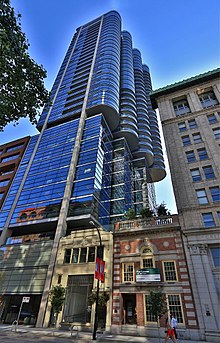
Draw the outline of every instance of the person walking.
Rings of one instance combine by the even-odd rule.
[[[169,323],[168,321],[167,323],[167,330],[165,342],[167,343],[169,339],[170,337],[174,343],[177,343],[174,330]]]
[[[171,317],[170,324],[174,331],[175,337],[177,340],[177,333],[176,329],[178,322],[174,315],[175,314],[171,314]]]

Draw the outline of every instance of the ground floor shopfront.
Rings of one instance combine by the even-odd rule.
[[[30,325],[35,325],[40,304],[41,294],[35,295],[37,294],[21,294],[17,295],[5,294],[3,298],[1,309],[0,318],[1,322],[7,324],[12,324],[17,319],[19,324]],[[23,298],[28,299],[28,302],[23,302]]]
[[[111,303],[112,281],[112,246],[113,242],[112,233],[100,231],[102,242],[102,247],[100,247],[100,240],[96,229],[74,231],[68,236],[61,238],[57,258],[52,285],[61,284],[65,289],[65,300],[63,308],[58,317],[58,322],[64,328],[69,328],[69,326],[76,326],[81,330],[92,330],[94,325],[95,305],[94,300],[97,290],[97,281],[95,278],[95,265],[96,257],[99,257],[105,261],[105,281],[99,283],[99,298],[101,299],[98,308],[98,328],[104,330],[109,330],[111,317]],[[53,315],[50,302],[48,302],[44,324],[45,327],[53,325]]]

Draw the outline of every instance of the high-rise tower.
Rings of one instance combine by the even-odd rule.
[[[111,11],[78,28],[75,33],[52,88],[50,105],[45,106],[37,126],[40,133],[31,138],[14,180],[3,205],[0,217],[0,225],[2,229],[1,244],[11,244],[13,237],[21,237],[35,233],[40,236],[52,238],[53,243],[41,248],[45,258],[40,281],[32,287],[25,288],[22,276],[23,266],[19,270],[19,288],[9,288],[6,292],[18,293],[24,290],[26,294],[33,292],[41,295],[45,279],[45,288],[49,288],[60,238],[77,229],[88,228],[94,225],[110,229],[112,223],[123,218],[126,211],[133,207],[138,214],[141,207],[155,205],[153,189],[149,198],[147,184],[162,180],[165,176],[165,171],[156,116],[149,101],[150,77],[148,68],[143,64],[140,51],[133,48],[131,35],[125,31],[121,31],[121,17],[116,11]],[[36,265],[31,268],[28,284],[40,277]],[[7,275],[9,286],[11,274]]]
[[[131,35],[125,31],[121,31],[121,20],[119,14],[114,10],[77,29],[57,76],[51,91],[51,105],[45,107],[38,123],[40,134],[32,138],[27,153],[32,149],[31,157],[25,168],[25,174],[15,193],[14,185],[3,209],[1,227],[5,226],[16,225],[22,211],[30,207],[37,208],[41,207],[42,216],[41,220],[48,218],[58,218],[60,214],[66,211],[65,218],[92,214],[95,220],[103,225],[109,225],[107,218],[112,215],[119,219],[129,207],[133,207],[133,192],[137,191],[133,185],[128,191],[125,184],[129,178],[131,186],[135,174],[133,161],[143,168],[143,183],[159,181],[165,177],[165,172],[156,114],[152,109],[149,99],[149,93],[151,89],[150,76],[148,67],[142,64],[141,54],[139,50],[133,49]],[[120,153],[122,160],[120,166],[123,171],[119,183],[115,182],[115,178],[112,174],[112,159],[114,154],[114,147],[120,143],[123,148]],[[116,206],[110,201],[112,192],[117,186],[118,194],[118,213],[112,213],[110,209]],[[130,200],[126,202],[119,199],[125,198],[126,192],[130,192]],[[122,163],[125,159],[125,154],[130,162],[122,167]],[[144,198],[139,194],[141,204]],[[18,177],[14,184],[18,184]],[[144,205],[149,205],[147,200]]]

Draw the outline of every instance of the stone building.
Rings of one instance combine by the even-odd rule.
[[[104,231],[101,229],[88,229],[86,230],[72,231],[70,235],[61,238],[53,277],[52,285],[61,284],[66,290],[65,303],[59,315],[58,321],[63,327],[68,329],[72,322],[82,330],[93,330],[94,322],[94,304],[89,301],[91,294],[97,292],[97,281],[94,276],[96,257],[101,257],[105,262],[105,275],[104,282],[100,283],[99,290],[100,295],[106,293],[109,299],[104,306],[99,306],[98,311],[99,322],[98,323],[99,327],[106,330],[110,330],[111,316],[112,280],[112,273],[113,263],[112,259],[113,245],[113,238],[112,233]],[[49,325],[54,322],[51,313],[51,303],[48,301],[46,314],[44,322],[44,327]],[[99,236],[97,230],[100,232],[101,246]]]
[[[154,91],[151,95],[153,107],[159,109],[170,168],[172,180],[183,236],[190,276],[201,335],[202,339],[219,341],[220,324],[219,315],[220,305],[219,301],[220,257],[220,238],[219,234],[220,222],[220,106],[220,69],[216,69],[206,73],[172,84]]]

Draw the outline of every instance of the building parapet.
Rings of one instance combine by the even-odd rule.
[[[160,226],[164,226],[166,225],[170,227],[170,225],[174,226],[179,225],[179,222],[178,215],[170,215],[172,216],[155,217],[140,219],[128,220],[116,223],[115,226],[115,231],[130,230],[134,230],[149,227],[151,228]]]

